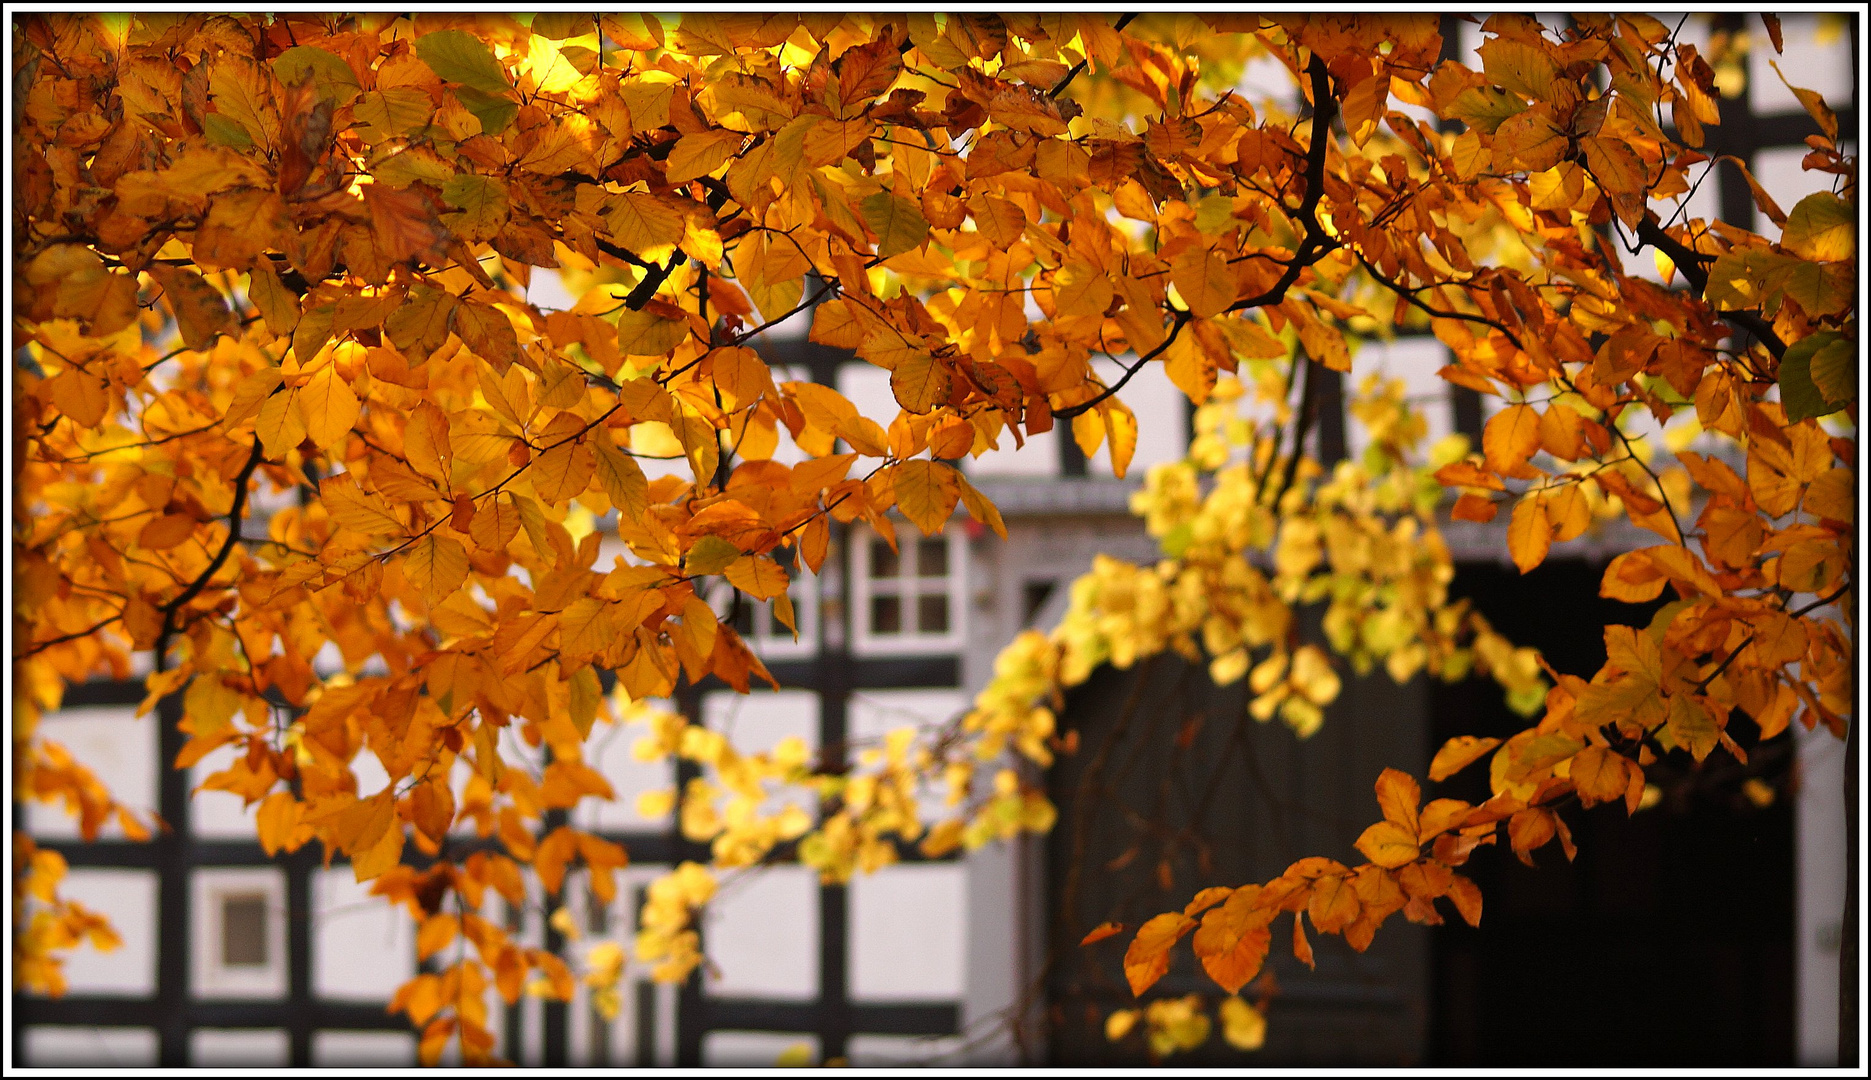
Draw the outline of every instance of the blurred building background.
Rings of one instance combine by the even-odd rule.
[[[711,967],[679,988],[631,980],[621,1015],[606,1021],[586,999],[497,1010],[504,1054],[528,1065],[770,1064],[784,1055],[876,1065],[917,1062],[1141,1063],[1141,1051],[1105,1043],[1102,1016],[1130,1002],[1120,972],[1121,942],[1081,951],[1077,939],[1103,919],[1130,921],[1179,905],[1202,886],[1267,878],[1304,853],[1346,857],[1372,806],[1371,781],[1386,764],[1421,774],[1445,737],[1518,730],[1492,684],[1394,686],[1383,676],[1352,681],[1313,740],[1245,721],[1240,696],[1168,660],[1130,672],[1103,671],[1071,695],[1063,720],[1086,748],[1108,740],[1124,767],[1086,776],[1086,752],[1064,758],[1048,780],[1062,817],[1050,837],[931,861],[917,856],[841,888],[784,864],[728,877],[702,928]],[[1610,806],[1575,815],[1579,861],[1542,851],[1537,872],[1490,851],[1471,864],[1488,902],[1482,925],[1421,928],[1393,919],[1366,955],[1323,940],[1316,974],[1275,946],[1268,1046],[1251,1058],[1215,1045],[1190,1060],[1206,1064],[1825,1064],[1833,1061],[1844,856],[1840,743],[1801,735],[1765,746],[1743,767],[1715,756],[1702,771],[1654,771],[1664,800],[1633,818]],[[383,1010],[396,986],[419,971],[409,918],[367,895],[341,860],[324,869],[316,847],[268,861],[234,795],[189,791],[224,764],[211,756],[184,777],[158,768],[180,748],[171,717],[133,719],[140,683],[75,687],[44,728],[131,804],[159,812],[176,830],[152,843],[79,843],[67,820],[32,807],[24,827],[70,860],[69,895],[112,917],[124,948],[73,955],[64,999],[14,997],[12,1048],[16,1065],[410,1065],[416,1045],[404,1019]],[[795,581],[800,641],[749,615],[741,628],[787,689],[743,697],[715,687],[683,691],[676,704],[755,751],[794,734],[821,748],[858,745],[906,723],[941,724],[965,710],[1014,633],[1058,620],[1070,581],[1100,552],[1148,562],[1156,553],[1126,504],[1149,465],[1181,458],[1190,433],[1188,403],[1153,366],[1123,390],[1143,429],[1129,479],[1054,433],[967,464],[972,479],[1006,515],[1005,542],[963,523],[892,553],[859,525],[840,531],[822,574]],[[1642,622],[1650,612],[1595,599],[1604,560],[1647,541],[1627,529],[1587,533],[1523,578],[1508,564],[1502,526],[1454,522],[1444,531],[1461,564],[1455,586],[1514,642],[1541,647],[1557,669],[1587,674],[1601,662],[1605,621]],[[1706,54],[1721,35],[1747,31],[1754,46],[1731,75],[1711,150],[1741,156],[1784,208],[1828,178],[1799,171],[1804,136],[1817,130],[1771,68],[1757,18],[1687,15],[1683,35]],[[575,821],[627,844],[633,860],[615,904],[599,905],[575,878],[565,893],[587,939],[631,936],[646,881],[706,849],[634,811],[635,796],[686,778],[630,758],[631,729],[598,737],[591,751],[619,798]],[[1371,372],[1404,378],[1429,417],[1431,435],[1478,434],[1497,402],[1437,379],[1447,353],[1432,337],[1363,346],[1348,377],[1331,377],[1312,451],[1327,462],[1362,451],[1344,419],[1344,395]],[[1783,72],[1826,96],[1847,132],[1857,131],[1857,17],[1786,15]],[[894,412],[886,372],[806,341],[798,318],[760,342],[775,367],[837,387],[870,416]],[[1761,228],[1741,175],[1723,167],[1688,196],[1688,212]],[[538,945],[561,943],[540,896],[520,910],[493,912]],[[1291,99],[1282,73],[1250,67],[1244,93]],[[1444,17],[1450,56],[1479,45],[1479,25]],[[1183,958],[1160,989],[1208,992]],[[570,302],[537,283],[534,299],[546,307]],[[1179,839],[1160,859],[1165,826]]]

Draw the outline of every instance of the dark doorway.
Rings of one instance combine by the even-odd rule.
[[[1060,758],[1048,780],[1060,818],[1047,840],[1045,1064],[1076,1066],[1141,1066],[1151,1063],[1141,1026],[1115,1044],[1106,1039],[1104,1019],[1115,1010],[1195,993],[1211,1017],[1223,995],[1198,969],[1188,947],[1179,948],[1169,974],[1138,1003],[1123,980],[1122,961],[1128,933],[1081,949],[1080,937],[1107,919],[1135,927],[1150,916],[1181,907],[1203,887],[1265,880],[1306,854],[1361,862],[1351,844],[1376,810],[1372,782],[1387,764],[1422,773],[1426,697],[1421,679],[1400,688],[1382,673],[1347,679],[1321,730],[1303,741],[1279,722],[1257,723],[1246,714],[1244,684],[1216,689],[1203,666],[1168,653],[1123,672],[1106,666],[1067,696],[1060,724],[1078,751]],[[1256,1000],[1269,988],[1267,1044],[1255,1052],[1236,1051],[1216,1032],[1200,1050],[1167,1057],[1166,1066],[1419,1065],[1424,1060],[1426,931],[1399,918],[1387,923],[1367,952],[1357,954],[1336,937],[1313,935],[1318,970],[1308,970],[1291,956],[1289,923],[1282,922],[1265,969],[1273,979],[1250,984],[1243,996]]]
[[[1699,767],[1667,758],[1646,772],[1663,793],[1659,803],[1628,818],[1622,805],[1565,811],[1580,852],[1569,865],[1555,843],[1537,853],[1538,870],[1523,866],[1504,850],[1483,850],[1467,868],[1487,898],[1479,928],[1453,921],[1433,931],[1429,1061],[1447,1066],[1784,1066],[1793,1063],[1793,803],[1786,788],[1792,747],[1785,735],[1752,751],[1745,767],[1719,749]],[[1602,566],[1556,560],[1523,577],[1508,566],[1461,566],[1451,592],[1468,598],[1511,641],[1540,647],[1556,670],[1587,677],[1604,661],[1602,627],[1611,621],[1645,626],[1659,605],[1626,605],[1597,597]],[[1460,734],[1508,735],[1524,727],[1490,682],[1474,680],[1430,691],[1433,743]],[[1477,768],[1444,784],[1437,794],[1476,799],[1487,796],[1485,770]],[[1733,731],[1744,747],[1753,732]]]

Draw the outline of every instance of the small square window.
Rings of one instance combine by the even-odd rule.
[[[900,599],[895,596],[877,596],[872,598],[871,607],[871,628],[874,633],[902,633],[901,604]]]
[[[192,916],[190,982],[192,992],[199,997],[263,999],[285,997],[287,990],[285,935],[286,885],[284,872],[275,867],[218,867],[195,870],[190,876]]]
[[[871,545],[871,577],[876,578],[893,578],[899,576],[900,571],[898,554],[885,540],[875,539]]]
[[[263,892],[223,895],[222,900],[222,964],[228,967],[262,967],[268,963],[267,935],[268,898]]]
[[[732,615],[730,623],[734,630],[744,638],[752,637],[755,633],[754,624],[754,608],[758,602],[743,596],[731,601]]]
[[[948,597],[944,594],[925,594],[918,597],[918,628],[920,632],[928,634],[947,633],[949,626],[949,610]]]
[[[917,576],[924,578],[938,578],[947,576],[948,549],[949,545],[945,535],[920,539],[917,544]]]

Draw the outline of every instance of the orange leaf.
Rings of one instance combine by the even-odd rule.
[[[1607,566],[1601,582],[1600,596],[1629,603],[1642,603],[1653,599],[1660,594],[1668,580],[1667,576],[1657,570],[1646,552],[1641,550],[1619,554]]]
[[[1087,934],[1081,941],[1081,946],[1087,946],[1114,936],[1122,932],[1125,928],[1124,924],[1116,922],[1105,922],[1100,924]]]
[[[1429,770],[1429,779],[1439,782],[1460,771],[1492,750],[1500,744],[1501,739],[1489,737],[1459,736],[1447,741],[1434,757]]]
[[[1399,825],[1414,838],[1418,826],[1418,808],[1421,798],[1420,787],[1414,779],[1406,773],[1392,768],[1386,768],[1376,782],[1375,789],[1378,804],[1386,820]]]
[[[898,509],[926,536],[933,535],[945,525],[961,495],[958,475],[952,467],[940,462],[918,459],[901,463],[894,471],[895,492]]]
[[[1139,996],[1167,973],[1170,963],[1169,950],[1185,935],[1197,926],[1197,921],[1179,912],[1159,914],[1143,924],[1127,950],[1124,961],[1125,974],[1134,996]]]
[[[1472,926],[1478,926],[1482,911],[1482,896],[1479,888],[1470,880],[1458,874],[1452,875],[1447,895],[1454,902],[1461,916]]]
[[[1208,912],[1195,936],[1192,946],[1206,973],[1228,993],[1235,993],[1258,974],[1270,946],[1271,935],[1268,926],[1277,908],[1259,904],[1261,889],[1248,886],[1235,891],[1222,906]]]
[[[1552,535],[1543,500],[1529,496],[1521,499],[1516,505],[1509,525],[1507,541],[1510,555],[1522,574],[1529,572],[1543,562],[1550,547]]]
[[[1314,888],[1306,911],[1317,930],[1326,933],[1339,932],[1356,920],[1361,912],[1361,905],[1349,878],[1333,875],[1319,878]]]
[[[1293,930],[1293,949],[1295,957],[1308,966],[1316,970],[1313,951],[1303,927],[1304,914],[1297,911],[1294,915]]]
[[[1534,475],[1524,462],[1540,447],[1540,414],[1528,404],[1509,405],[1489,419],[1483,433],[1483,450],[1488,467],[1501,475],[1519,477]]]
[[[1371,862],[1381,867],[1392,869],[1406,865],[1417,859],[1420,854],[1416,833],[1394,822],[1384,821],[1369,826],[1356,841],[1355,846]]]
[[[1472,493],[1462,493],[1449,511],[1454,520],[1465,520],[1485,523],[1493,520],[1497,513],[1499,504],[1487,497]]]

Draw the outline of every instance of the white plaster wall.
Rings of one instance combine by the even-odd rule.
[[[1827,16],[1809,12],[1781,13],[1784,53],[1776,55],[1759,20],[1750,12],[1748,30],[1754,47],[1749,50],[1748,90],[1751,108],[1756,114],[1803,113],[1804,109],[1773,68],[1777,66],[1795,86],[1819,92],[1834,110],[1854,103],[1850,36],[1842,22],[1851,16],[1843,11]]]
[[[725,876],[718,894],[703,916],[703,947],[718,976],[704,975],[704,992],[717,996],[747,996],[791,1000],[809,1000],[818,994],[819,925],[818,920],[818,875],[812,868],[794,865],[759,868]]]
[[[120,947],[109,952],[100,952],[87,943],[65,954],[64,970],[70,995],[108,994],[114,996],[148,997],[156,990],[156,916],[158,881],[154,872],[133,869],[79,868],[70,870],[61,884],[61,895],[107,917],[122,940]]]
[[[190,1033],[189,1060],[194,1067],[238,1068],[263,1068],[286,1067],[289,1062],[289,1040],[286,1031],[278,1029],[198,1029]],[[389,1064],[383,1060],[376,1064]]]
[[[34,1026],[25,1031],[25,1064],[41,1067],[66,1068],[122,1068],[154,1067],[157,1061],[158,1043],[156,1032],[148,1028],[78,1026]]]
[[[312,934],[312,989],[317,996],[335,999],[388,1002],[397,987],[415,975],[414,926],[403,907],[392,908],[379,897],[369,896],[369,883],[356,883],[351,866],[341,863],[314,872],[312,880],[313,929]]]
[[[1845,894],[1844,743],[1822,728],[1809,733],[1796,723],[1792,733],[1797,745],[1796,860],[1796,925],[1795,930],[1796,1062],[1807,1067],[1834,1066],[1838,1060],[1839,949]]]
[[[324,1068],[382,1068],[412,1067],[416,1065],[416,1038],[411,1034],[392,1031],[350,1031],[328,1030],[313,1033],[310,1057],[314,1066]]]
[[[46,714],[39,722],[40,738],[63,746],[77,762],[91,770],[118,802],[133,810],[146,825],[152,821],[157,799],[157,727],[153,715],[137,719],[133,706],[83,706]],[[59,804],[28,803],[26,809],[27,828],[35,835],[51,839],[78,839],[79,830],[76,818],[68,815]],[[113,818],[100,832],[101,839],[122,840],[125,835]]]
[[[1181,459],[1187,451],[1187,398],[1169,379],[1161,361],[1150,361],[1129,378],[1116,397],[1130,407],[1138,421],[1138,439],[1126,476],[1141,479],[1151,465]],[[1113,476],[1108,436],[1093,456],[1087,460],[1087,474],[1094,476]],[[1096,359],[1092,365],[1094,371],[1109,387],[1123,377],[1126,368],[1114,360]],[[1125,364],[1135,364],[1135,358],[1125,357]]]
[[[1347,404],[1345,432],[1349,459],[1357,462],[1370,442],[1364,425],[1350,413],[1349,405],[1369,376],[1375,375],[1384,381],[1402,379],[1409,402],[1426,421],[1426,435],[1416,446],[1417,460],[1424,460],[1431,445],[1454,431],[1451,385],[1436,373],[1451,361],[1447,347],[1433,337],[1405,337],[1391,341],[1369,340],[1361,343],[1353,357],[1351,371],[1343,380],[1344,398]]]
[[[797,1033],[734,1031],[712,1031],[703,1036],[701,1058],[704,1067],[738,1067],[759,1068],[775,1066],[782,1057],[803,1047],[808,1053],[807,1064],[818,1064],[820,1055],[817,1036]]]
[[[966,987],[967,867],[962,864],[898,864],[853,879],[850,891],[850,988],[853,999],[863,1001],[923,1001],[961,998]]]

